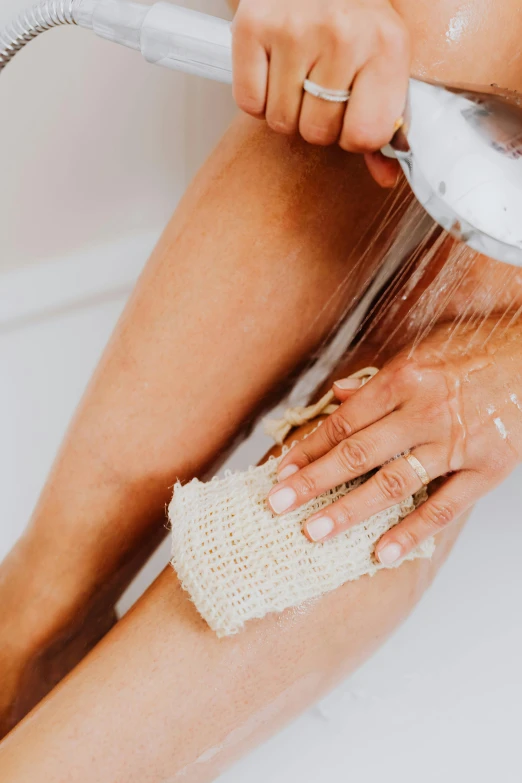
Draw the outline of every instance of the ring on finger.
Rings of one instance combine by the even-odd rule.
[[[344,103],[348,101],[350,96],[350,90],[339,90],[326,88],[308,79],[305,79],[303,85],[303,90],[309,94],[322,100],[339,103]]]
[[[431,481],[430,477],[428,473],[420,461],[413,454],[409,453],[404,456],[404,458],[409,464],[416,474],[422,483],[423,486],[428,486]]]

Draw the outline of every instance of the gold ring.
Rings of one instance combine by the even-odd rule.
[[[407,454],[404,458],[406,459],[424,486],[429,485],[431,480],[427,472],[419,460],[415,456],[411,454]]]

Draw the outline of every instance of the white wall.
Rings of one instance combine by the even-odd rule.
[[[147,65],[137,53],[104,41],[79,28],[61,28],[45,33],[18,55],[0,77],[0,271],[59,256],[70,256],[88,246],[105,243],[125,236],[159,230],[165,224],[195,167],[201,162],[234,113],[229,88]],[[1,0],[0,21],[1,25],[35,0]],[[186,4],[224,17],[228,12],[223,0],[190,0]]]

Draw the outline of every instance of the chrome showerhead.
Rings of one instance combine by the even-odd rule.
[[[443,86],[411,80],[405,122],[384,152],[397,158],[416,197],[433,219],[454,236],[476,250],[495,259],[522,267],[522,111],[514,96],[496,91],[480,93],[467,89]]]

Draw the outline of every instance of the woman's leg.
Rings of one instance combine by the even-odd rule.
[[[147,266],[73,422],[25,535],[0,569],[1,637],[0,669],[10,672],[0,693],[0,712],[6,729],[30,704],[17,703],[17,714],[8,714],[14,698],[19,696],[24,661],[52,644],[48,657],[58,658],[59,644],[90,616],[101,614],[99,635],[110,620],[106,611],[139,564],[140,551],[150,549],[164,530],[164,507],[174,481],[202,474],[219,456],[277,382],[289,376],[312,353],[362,286],[379,254],[365,258],[365,266],[347,282],[356,247],[386,195],[373,184],[358,160],[335,149],[321,150],[272,134],[263,124],[243,117],[236,121],[189,190]],[[28,695],[30,700],[39,696],[32,683]]]
[[[181,780],[191,783],[214,779],[233,759],[270,734],[362,662],[412,608],[444,560],[463,521],[438,537],[436,553],[432,561],[420,560],[350,583],[309,605],[249,623],[244,633],[219,641],[200,618],[169,567],[129,614],[86,660],[0,747],[0,775],[11,783],[43,775],[52,781],[121,780],[148,783]],[[506,267],[477,257],[460,290],[444,309],[442,319],[454,319],[471,296],[473,311],[478,315],[484,306],[484,294],[506,282]],[[362,365],[372,363],[390,326],[384,322],[335,373],[336,378]],[[498,303],[499,317],[508,304],[516,309],[522,301],[515,273],[510,297]],[[396,313],[399,320],[407,314],[411,301]],[[380,361],[395,352],[390,345]]]
[[[440,536],[433,561],[420,560],[349,583],[309,605],[248,623],[245,631],[232,638],[218,640],[199,617],[170,567],[163,573],[136,606],[82,663],[0,746],[0,778],[11,783],[42,777],[55,783],[79,783],[94,779],[102,783],[124,780],[128,783],[161,783],[180,780],[190,783],[212,780],[232,760],[278,728],[367,658],[415,604],[445,557],[458,530],[458,526]],[[373,357],[365,346],[354,359],[353,367],[365,364]]]
[[[149,268],[79,412],[28,532],[0,573],[0,592],[4,609],[2,631],[7,667],[13,669],[9,647],[21,660],[69,625],[72,616],[82,617],[113,573],[129,565],[140,543],[156,530],[168,482],[200,471],[223,446],[274,380],[296,365],[335,318],[334,306],[309,331],[300,329],[302,309],[320,311],[344,274],[342,262],[379,198],[366,179],[359,180],[355,161],[335,153],[303,153],[301,145],[277,140],[261,128],[229,137],[189,196]],[[515,88],[520,70],[519,38],[520,12],[515,2],[491,10],[476,2],[479,26],[460,24],[458,42],[452,32],[453,1],[436,7],[403,1],[397,4],[415,31],[417,73],[457,81],[493,81]],[[221,222],[214,248],[200,229]],[[216,418],[208,401],[208,389],[224,397]],[[218,325],[219,356],[207,337]],[[357,193],[346,212],[340,208],[355,185]],[[475,47],[475,41],[486,30],[488,47]],[[177,260],[174,267],[169,247],[174,237]],[[8,686],[1,693],[7,705],[11,697]],[[237,323],[247,338],[239,345]],[[492,31],[497,32],[498,44],[492,47]],[[321,245],[320,262],[314,249]],[[194,363],[197,355],[204,371]]]
[[[231,761],[272,733],[365,660],[415,605],[446,557],[464,520],[437,536],[437,548],[432,560],[416,560],[348,584],[305,606],[248,623],[245,630],[234,637],[218,640],[198,615],[172,570],[168,567],[130,613],[107,636],[85,660],[0,746],[0,775],[7,783],[18,783],[38,776],[59,783],[82,783],[93,778],[102,783],[124,780],[128,783],[162,783],[182,780],[186,783],[200,783],[214,779]],[[498,281],[505,281],[505,267],[478,257],[466,280],[466,297],[472,292],[477,314],[483,305],[482,294]],[[385,323],[333,374],[335,379],[363,365],[372,364],[389,327]],[[462,299],[460,293],[446,306],[442,319],[452,318],[461,311]],[[515,278],[513,306],[518,307],[522,302]],[[313,422],[289,437],[301,437],[313,427]],[[396,313],[399,319],[405,315],[411,301]],[[394,346],[389,346],[381,361],[394,353]]]

